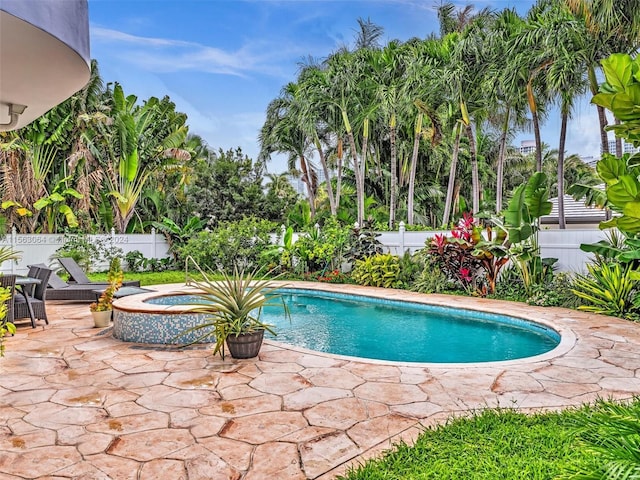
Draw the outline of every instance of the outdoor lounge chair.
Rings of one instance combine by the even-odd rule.
[[[72,257],[62,257],[57,259],[62,266],[69,274],[70,279],[69,284],[72,285],[76,284],[79,285],[87,285],[91,284],[96,285],[96,283],[90,280],[77,262]],[[140,287],[140,282],[138,281],[123,281],[122,287]],[[105,282],[96,282],[101,284]]]
[[[109,283],[103,282],[95,282],[84,284],[67,283],[54,272],[49,276],[47,294],[46,296],[47,300],[64,300],[87,301],[92,302],[96,300],[96,291],[107,287]],[[124,282],[128,286],[139,286],[139,281]],[[34,266],[48,268],[45,264],[37,264]]]

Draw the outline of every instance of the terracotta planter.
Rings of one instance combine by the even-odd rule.
[[[94,326],[97,328],[104,328],[110,326],[111,319],[112,315],[112,310],[106,311],[99,311],[91,312],[94,320]]]
[[[232,357],[238,359],[242,359],[253,358],[257,356],[262,344],[264,334],[264,330],[259,330],[252,333],[241,334],[237,336],[232,335],[228,336],[226,340],[227,346]]]

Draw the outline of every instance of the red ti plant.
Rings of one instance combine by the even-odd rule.
[[[465,213],[451,233],[451,238],[440,234],[433,237],[428,245],[429,253],[443,273],[452,281],[460,285],[465,289],[474,288],[478,294],[484,295],[495,292],[496,284],[499,273],[503,266],[508,262],[506,242],[506,238],[498,238],[505,235],[501,230],[495,239],[490,225],[484,228],[476,223],[476,219],[470,213]]]
[[[475,247],[473,242],[474,220],[473,215],[465,214],[451,232],[451,237],[446,237],[442,234],[434,235],[429,244],[429,253],[443,273],[453,282],[465,289],[475,288],[481,263],[472,254]]]

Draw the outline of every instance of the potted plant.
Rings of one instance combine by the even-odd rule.
[[[219,281],[212,281],[198,268],[203,277],[202,281],[189,282],[200,291],[194,295],[198,298],[198,303],[191,308],[191,312],[205,315],[206,321],[187,330],[184,334],[201,330],[205,332],[192,343],[199,342],[214,333],[215,339],[214,355],[220,351],[223,361],[225,357],[225,344],[233,358],[240,359],[252,358],[257,356],[261,347],[265,330],[275,335],[272,326],[261,321],[262,308],[281,302],[285,315],[289,316],[289,311],[282,297],[277,291],[281,286],[268,279],[259,278],[256,271],[248,273],[235,267],[232,276],[221,270],[223,279]]]
[[[109,284],[101,294],[97,301],[91,304],[90,308],[94,321],[94,327],[103,328],[109,326],[112,316],[112,306],[114,295],[122,285],[123,279],[123,274],[118,261],[112,261],[107,279]]]

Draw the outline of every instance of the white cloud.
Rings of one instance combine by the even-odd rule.
[[[585,98],[578,106],[576,114],[569,120],[568,127],[566,151],[570,154],[577,153],[583,156],[592,156],[598,158],[600,154],[601,145],[599,124],[596,107],[588,104],[588,99]]]
[[[298,45],[275,48],[271,43],[260,40],[249,43],[234,51],[228,51],[194,42],[160,38],[138,36],[111,29],[91,26],[92,42],[106,46],[117,44],[119,48],[111,50],[122,60],[148,71],[160,73],[190,71],[242,76],[255,72],[289,78],[290,72],[277,64],[280,59],[289,62],[291,57],[301,55],[304,49]]]

